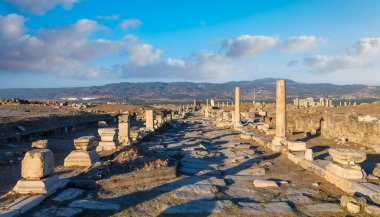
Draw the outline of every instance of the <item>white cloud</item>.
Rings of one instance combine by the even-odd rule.
[[[137,66],[143,66],[157,62],[160,58],[163,53],[164,52],[160,49],[156,49],[151,45],[146,43],[140,42],[140,41],[136,36],[132,35],[127,35],[124,39],[124,40],[126,44],[126,51],[129,56],[130,60],[130,62]]]
[[[354,46],[356,49],[357,54],[362,55],[375,55],[379,53],[380,53],[380,38],[363,38],[359,40]]]
[[[11,31],[7,31],[7,38],[0,38],[0,72],[23,72],[28,71],[42,73],[55,73],[63,76],[92,78],[100,75],[101,67],[88,65],[87,61],[109,54],[116,52],[120,46],[120,42],[112,42],[100,39],[90,40],[89,37],[98,30],[102,28],[94,21],[83,19],[72,25],[60,28],[39,30],[34,36],[20,29],[25,29],[24,23],[16,22],[18,27]],[[0,20],[0,30],[7,29],[9,22],[13,23],[15,19],[7,19],[3,16]],[[20,15],[16,20],[26,20]],[[10,34],[13,37],[9,38]]]
[[[105,15],[98,15],[97,14],[96,19],[103,20],[119,20],[120,16],[115,14],[116,15],[103,16]]]
[[[310,57],[305,59],[304,61],[306,65],[319,72],[333,72],[346,69],[351,69],[360,67],[365,65],[369,63],[365,60],[361,58],[344,55],[335,56],[315,55],[317,56]]]
[[[48,11],[54,8],[58,5],[67,10],[69,10],[74,6],[72,5],[80,0],[4,0],[5,2],[9,2],[12,6],[16,7],[21,11],[37,15],[42,15],[46,13]]]
[[[319,41],[323,40],[322,39],[315,36],[298,36],[296,37],[291,37],[286,41],[284,43],[282,47],[285,52],[295,53],[298,52],[304,52],[314,47],[318,42]]]
[[[224,41],[223,46],[226,51],[226,56],[231,57],[247,57],[254,56],[261,53],[270,48],[276,45],[279,39],[275,37],[265,36],[240,35],[240,36],[233,38]]]
[[[167,62],[167,65],[174,67],[179,67],[184,68],[186,66],[186,62],[183,60],[172,58],[168,58],[166,64]]]
[[[0,39],[10,40],[21,36],[24,34],[25,29],[24,25],[25,19],[24,17],[17,14],[10,14],[6,16],[0,16]]]
[[[304,59],[304,63],[313,71],[322,72],[332,72],[348,70],[357,68],[370,67],[376,67],[380,68],[378,64],[380,57],[378,54],[380,53],[380,38],[363,38],[354,43],[355,52],[351,54],[335,55],[328,56],[326,55],[317,55]]]
[[[126,19],[121,22],[119,26],[122,30],[127,30],[132,28],[136,28],[142,25],[142,22],[140,20],[133,18],[131,19]]]

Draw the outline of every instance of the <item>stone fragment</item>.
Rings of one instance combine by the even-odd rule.
[[[305,151],[306,149],[306,142],[296,141],[288,141],[288,149],[291,151],[297,152],[300,151]]]
[[[350,201],[347,204],[347,211],[351,213],[356,214],[360,212],[361,208],[360,204]]]
[[[69,204],[70,207],[87,209],[98,210],[120,210],[120,206],[117,204],[110,203],[106,202],[90,200],[76,200]]]
[[[364,178],[364,175],[360,166],[341,165],[339,165],[335,163],[329,163],[331,164],[327,165],[326,170],[336,175],[345,179],[360,179]]]
[[[26,153],[24,158],[22,161],[22,165],[21,176],[26,179],[39,179],[45,177],[46,177],[51,174],[54,168],[54,158],[53,154],[50,150],[46,149],[34,149],[36,150],[29,151]]]
[[[276,181],[270,180],[262,180],[258,179],[253,181],[253,185],[258,188],[274,187],[278,187],[278,183],[277,185]]]
[[[98,121],[98,127],[105,128],[103,127],[108,127],[108,125],[106,121]]]
[[[313,161],[314,160],[313,155],[313,150],[311,149],[306,149],[305,152],[305,159],[311,161]]]
[[[76,149],[76,150],[80,150],[87,151],[92,150],[95,146],[95,139],[97,139],[93,136],[82,136],[82,137],[75,139],[74,140],[74,145]]]
[[[330,156],[332,157],[334,161],[343,164],[348,164],[352,165],[354,164],[358,164],[362,162],[366,159],[366,155],[364,152],[357,150],[352,149],[336,148],[332,148],[334,149],[330,149],[329,152]]]
[[[37,140],[39,141],[34,141],[32,144],[32,148],[37,149],[47,149],[48,147],[48,140]]]
[[[248,134],[240,134],[241,139],[247,140],[251,140],[252,138],[252,136]]]

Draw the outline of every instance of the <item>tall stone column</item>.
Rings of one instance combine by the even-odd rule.
[[[239,125],[241,120],[240,115],[240,87],[236,87],[235,94],[235,125]]]
[[[127,145],[131,143],[132,140],[130,136],[130,120],[129,115],[125,114],[126,115],[120,115],[118,119],[118,130],[119,128],[118,136],[119,144],[123,145]]]
[[[276,137],[285,138],[286,136],[286,81],[284,80],[277,80],[276,85]]]
[[[154,115],[153,110],[146,110],[146,129],[149,130],[154,131]]]

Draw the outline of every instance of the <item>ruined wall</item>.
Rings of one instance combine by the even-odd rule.
[[[321,134],[326,138],[333,139],[346,139],[350,142],[356,143],[369,146],[374,145],[380,145],[380,122],[359,122],[357,118],[352,116],[341,114],[332,114],[327,113],[323,115]]]

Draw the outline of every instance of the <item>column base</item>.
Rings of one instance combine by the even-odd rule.
[[[18,181],[16,185],[13,189],[16,193],[23,194],[50,194],[56,191],[60,186],[59,177],[55,174],[40,180],[32,180],[22,179]]]

